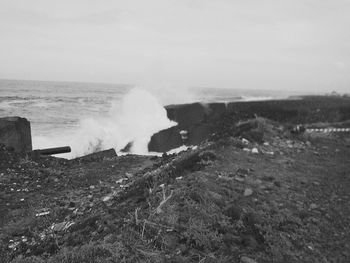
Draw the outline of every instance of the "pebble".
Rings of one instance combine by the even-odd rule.
[[[240,182],[244,182],[245,180],[245,178],[244,177],[240,177],[236,176],[235,179],[236,181]]]
[[[245,256],[242,256],[240,260],[241,263],[257,263],[257,261],[255,261],[255,260]]]
[[[318,206],[317,205],[313,203],[313,204],[310,205],[310,209],[316,209]]]
[[[249,143],[249,141],[247,139],[243,138],[242,139],[242,143],[248,145]]]
[[[244,196],[247,196],[245,197],[250,196],[253,194],[253,190],[250,188],[246,188],[244,192]]]
[[[106,202],[112,199],[114,197],[110,195],[108,195],[106,196],[101,200],[104,202]]]
[[[254,148],[250,151],[254,154],[258,154],[259,152],[257,148]]]

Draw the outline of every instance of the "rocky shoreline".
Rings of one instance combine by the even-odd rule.
[[[168,142],[164,149],[182,142],[181,136],[170,141],[169,136],[180,136],[180,130],[189,130],[187,143],[195,146],[182,153],[160,157],[131,155],[119,156],[112,150],[72,160],[50,157],[40,157],[12,151],[6,147],[0,148],[0,262],[186,262],[350,262],[350,192],[349,162],[350,150],[350,133],[318,132],[293,133],[292,128],[297,124],[302,124],[306,127],[332,127],[332,123],[337,123],[338,127],[347,127],[350,119],[350,98],[310,97],[299,100],[235,103],[231,105],[212,104],[204,106],[200,104],[167,107],[168,117],[178,122],[178,126],[168,131],[163,131],[153,137],[154,145]]]

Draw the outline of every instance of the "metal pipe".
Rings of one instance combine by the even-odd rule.
[[[57,147],[53,148],[39,149],[32,151],[36,153],[37,153],[41,155],[51,155],[56,154],[67,153],[71,152],[71,148],[69,146],[66,146],[62,147]]]

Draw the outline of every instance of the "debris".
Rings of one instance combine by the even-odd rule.
[[[306,246],[311,250],[314,250],[314,248],[310,245]]]
[[[66,230],[71,227],[71,226],[75,224],[75,223],[71,221],[65,222],[66,221],[59,223],[55,223],[51,225],[50,229],[55,232],[61,232]]]
[[[127,178],[122,178],[116,181],[117,184],[121,184],[123,181],[127,181],[129,179]]]
[[[179,132],[182,140],[184,143],[188,138],[188,131],[186,130],[182,130]]]
[[[159,205],[156,209],[157,210],[155,210],[157,214],[160,214],[162,211],[162,207],[173,195],[173,190],[171,190],[171,192],[169,196],[167,198],[165,192],[164,183],[163,185],[163,199]]]
[[[36,216],[37,217],[45,216],[50,214],[50,211],[45,211],[43,212],[37,213]]]

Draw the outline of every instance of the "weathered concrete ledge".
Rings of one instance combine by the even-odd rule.
[[[210,135],[215,132],[221,127],[217,122],[230,121],[236,121],[248,119],[257,116],[266,118],[280,122],[297,124],[300,123],[333,122],[342,121],[350,119],[350,98],[344,97],[310,96],[306,96],[298,98],[279,100],[240,102],[220,103],[208,103],[210,104],[197,103],[165,106],[169,120],[177,121],[178,125],[159,132],[153,135],[149,144],[149,150],[156,152],[165,152],[183,145],[184,141],[181,138],[180,133],[181,129],[189,132],[185,144],[190,145],[195,145],[209,138]]]

